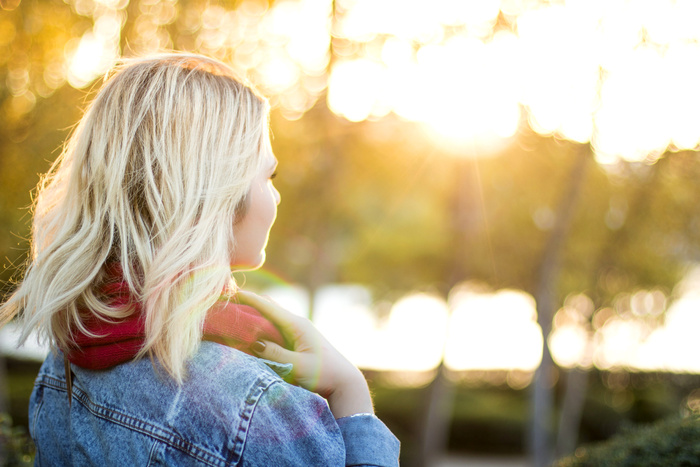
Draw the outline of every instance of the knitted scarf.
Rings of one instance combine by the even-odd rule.
[[[144,317],[140,303],[133,301],[126,283],[122,281],[108,284],[103,289],[111,299],[110,305],[117,306],[132,303],[135,311],[126,318],[119,320],[103,320],[92,315],[84,323],[89,333],[99,337],[95,337],[83,332],[75,332],[73,336],[76,345],[65,352],[67,359],[72,363],[84,368],[96,370],[106,369],[133,359],[145,343],[145,326]],[[252,307],[221,300],[207,312],[204,324],[203,340],[216,342],[239,350],[252,355],[251,345],[261,338],[285,346],[284,338],[275,326]]]

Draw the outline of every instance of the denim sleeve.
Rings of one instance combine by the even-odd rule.
[[[268,386],[261,395],[249,419],[249,425],[245,438],[241,465],[246,466],[276,465],[293,466],[307,466],[311,465],[340,466],[345,465],[345,448],[341,432],[324,399],[317,395],[298,387],[279,381]]]
[[[399,466],[400,442],[379,418],[371,414],[358,414],[352,416],[340,418],[337,422],[343,436],[346,452],[346,466]]]
[[[347,417],[336,421],[324,399],[304,389],[282,382],[277,382],[267,387],[257,403],[250,417],[240,465],[245,466],[275,465],[296,466],[322,465],[327,466],[362,465],[382,466],[387,465],[398,466],[398,442],[384,425],[374,416]],[[387,441],[382,442],[374,437],[393,438],[395,445]],[[393,452],[381,452],[389,446],[394,448]],[[348,439],[350,443],[346,456],[346,443]]]

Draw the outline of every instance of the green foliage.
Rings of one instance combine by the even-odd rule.
[[[296,122],[273,119],[276,151],[281,163],[279,183],[283,198],[278,222],[271,237],[268,266],[287,272],[292,280],[309,284],[318,273],[329,280],[346,280],[371,284],[380,290],[432,288],[445,292],[458,280],[480,280],[494,287],[515,287],[533,292],[543,250],[551,232],[546,225],[537,225],[538,213],[555,211],[568,182],[576,145],[523,132],[512,146],[496,157],[479,160],[454,158],[436,151],[419,133],[390,122],[351,125],[317,108]],[[583,192],[575,210],[574,223],[564,249],[560,296],[586,291],[598,306],[610,305],[617,295],[644,287],[671,290],[680,277],[689,258],[698,257],[698,217],[692,201],[700,196],[696,181],[700,165],[695,153],[670,154],[654,166],[623,164],[610,173],[590,160],[584,177]]]
[[[80,116],[79,106],[84,97],[84,93],[65,86],[47,99],[39,101],[25,125],[32,136],[14,140],[7,135],[17,130],[0,117],[0,136],[0,184],[2,191],[0,198],[0,223],[3,233],[0,237],[0,282],[8,281],[14,272],[13,266],[18,266],[26,259],[31,221],[31,214],[29,210],[32,200],[31,194],[39,181],[41,174],[46,172],[55,158],[59,155],[63,141],[67,137],[70,127]]]
[[[627,429],[606,442],[577,449],[574,455],[560,460],[555,463],[555,467],[574,467],[595,466],[607,467],[696,466],[700,457],[700,418],[696,417],[667,420],[655,423],[654,425]]]
[[[0,413],[0,464],[9,467],[16,467],[29,466],[33,465],[34,451],[34,446],[24,427],[16,427],[12,425],[12,419],[8,414]]]

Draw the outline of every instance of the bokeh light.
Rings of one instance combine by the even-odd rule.
[[[534,371],[539,365],[541,358],[542,338],[541,330],[536,321],[535,303],[531,296],[519,291],[506,290],[493,294],[476,293],[466,290],[458,290],[451,295],[452,314],[450,319],[449,332],[445,352],[445,364],[452,370],[516,370]]]
[[[474,2],[439,0],[426,9],[424,2],[389,0],[286,0],[272,3],[246,0],[230,7],[199,2],[180,4],[173,0],[136,0],[139,14],[125,32],[127,0],[66,0],[77,14],[93,19],[93,27],[66,43],[64,62],[46,67],[45,82],[30,91],[36,96],[47,96],[64,82],[81,89],[105,72],[124,51],[122,36],[129,32],[128,54],[141,54],[165,49],[194,50],[228,61],[241,75],[256,83],[288,120],[298,119],[325,96],[330,110],[352,122],[380,119],[390,114],[422,125],[435,143],[464,155],[487,155],[504,149],[524,123],[539,133],[582,143],[591,142],[598,161],[605,164],[623,160],[653,162],[666,151],[696,149],[700,143],[700,90],[695,84],[700,73],[700,34],[695,26],[700,8],[694,0],[636,2],[622,0],[596,1],[493,0]],[[0,47],[16,35],[11,22],[0,22]]]

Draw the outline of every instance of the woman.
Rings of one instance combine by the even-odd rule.
[[[272,184],[276,164],[268,136],[268,104],[221,63],[198,55],[171,54],[130,61],[111,75],[78,125],[58,160],[39,185],[34,212],[31,259],[22,282],[0,310],[0,325],[18,315],[23,329],[22,342],[34,329],[54,347],[38,374],[30,404],[30,431],[37,447],[36,464],[49,465],[397,465],[399,442],[373,414],[371,398],[363,375],[325,340],[308,321],[291,314],[272,301],[237,289],[230,268],[258,268],[265,260],[265,246],[281,197]]]

